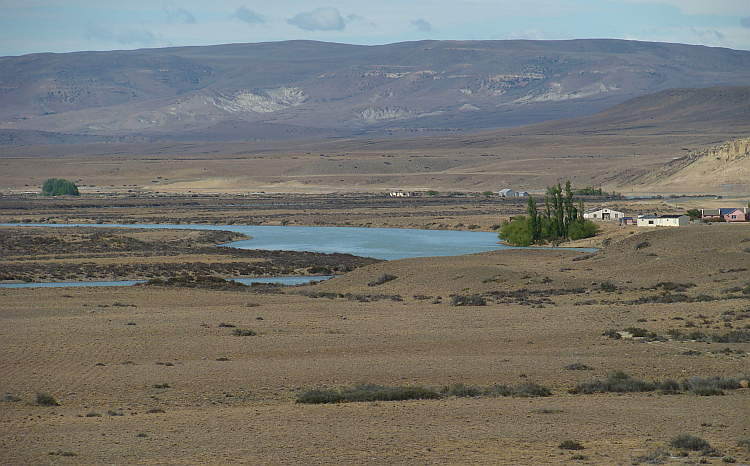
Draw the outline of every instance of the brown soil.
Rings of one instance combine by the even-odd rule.
[[[0,392],[21,400],[0,402],[0,459],[5,464],[551,464],[632,464],[664,450],[676,457],[683,453],[667,444],[675,435],[691,434],[709,441],[716,451],[708,455],[686,451],[685,462],[750,462],[749,388],[727,390],[725,396],[667,395],[658,392],[575,395],[568,392],[579,383],[620,371],[646,381],[721,376],[747,380],[750,370],[750,308],[746,287],[750,282],[750,223],[666,229],[606,229],[597,241],[610,238],[609,245],[593,254],[556,249],[509,250],[458,257],[397,260],[367,265],[324,283],[297,287],[213,289],[160,287],[0,289]],[[551,389],[553,396],[537,398],[489,397],[312,405],[294,403],[301,390],[318,387],[342,388],[366,381],[390,386],[517,385],[530,380]],[[189,262],[193,251],[221,238],[194,238],[192,232],[121,232],[115,236],[145,243],[121,258],[87,258],[96,263]],[[66,253],[49,249],[27,255],[54,268],[78,254],[91,257],[94,232],[86,229],[64,233]],[[387,209],[371,214],[372,223],[415,223],[406,210]],[[454,225],[482,209],[455,205],[438,221]],[[6,240],[0,260],[4,272],[22,246]],[[50,217],[32,209],[2,212],[2,219]],[[152,218],[162,209],[121,208],[127,218]],[[35,404],[36,393],[51,393],[61,406],[47,407]],[[485,306],[456,306],[457,296],[484,300]],[[586,448],[575,452],[558,447],[564,440],[578,441]],[[3,238],[15,238],[37,230],[2,229]],[[145,255],[171,243],[179,254]],[[629,338],[634,327],[655,334],[654,338]],[[68,209],[79,217],[97,218],[90,209]],[[254,330],[255,336],[232,336],[233,329]],[[244,213],[258,219],[263,216],[240,208],[225,218]],[[592,370],[565,369],[576,362]],[[327,219],[328,211],[319,209],[316,218]],[[374,286],[386,274],[397,277]],[[40,238],[63,234],[39,232]]]

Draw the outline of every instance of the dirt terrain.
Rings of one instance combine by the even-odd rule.
[[[718,224],[658,229],[605,227],[593,244],[607,244],[595,254],[555,249],[506,250],[459,257],[412,259],[373,263],[351,262],[355,270],[324,283],[293,287],[194,287],[157,285],[107,288],[0,289],[0,461],[7,464],[635,464],[661,461],[694,464],[750,463],[750,390],[747,386],[750,375],[750,224]],[[132,272],[128,265],[164,262],[164,278],[181,264],[268,260],[284,268],[285,255],[253,259],[227,254],[204,255],[209,244],[232,240],[225,233],[202,236],[190,231],[101,230],[112,250],[99,252],[98,233],[89,227],[71,230],[3,226],[0,271],[26,261],[51,271],[76,260],[104,265],[113,279],[119,272],[106,265],[122,263],[121,276]],[[229,207],[238,199],[178,198],[117,200],[92,198],[43,202],[37,198],[3,197],[0,221],[110,222],[117,211],[124,221],[174,220],[221,224],[252,219],[254,223],[303,222],[338,223],[347,207],[326,196],[309,198],[306,208],[268,205]],[[365,196],[351,200],[349,223],[400,226],[441,223],[446,227],[495,224],[524,207],[481,197],[393,200]],[[363,383],[450,391],[436,399],[309,404],[294,403],[307,389],[342,389]],[[591,380],[607,381],[618,370],[633,384],[672,381],[683,387],[718,377],[734,383],[722,393],[658,389],[630,392],[570,393]],[[455,396],[497,384],[510,387],[542,386],[550,396]],[[676,211],[692,199],[631,202],[629,209]],[[694,451],[669,444],[678,435],[691,435],[709,442],[712,448]],[[235,267],[201,270],[221,278],[232,278]],[[49,393],[60,406],[44,406],[36,395]],[[321,258],[303,257],[310,265]],[[424,201],[411,209],[408,201]]]

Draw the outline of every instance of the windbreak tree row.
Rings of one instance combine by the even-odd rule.
[[[534,198],[529,196],[527,208],[527,216],[522,215],[513,217],[502,225],[499,237],[514,246],[529,246],[533,244],[543,244],[549,241],[575,240],[594,236],[599,228],[594,223],[583,218],[583,202],[579,199],[576,206],[571,189],[570,181],[567,181],[564,190],[559,182],[556,186],[548,187],[544,201],[544,209],[540,213]]]

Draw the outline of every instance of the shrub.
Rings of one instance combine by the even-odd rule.
[[[397,276],[389,274],[388,275],[387,273],[382,275],[375,280],[368,283],[368,286],[372,286],[371,287],[380,285],[396,279],[398,278]]]
[[[231,335],[236,336],[256,336],[257,332],[254,331],[249,329],[236,329],[232,331]]]
[[[66,195],[79,196],[80,194],[76,185],[72,182],[67,180],[54,178],[50,178],[45,181],[42,188],[42,195],[47,196],[55,196]]]
[[[580,443],[581,442],[571,440],[564,440],[559,446],[560,449],[569,450],[582,450],[586,448]]]
[[[302,392],[295,403],[327,403],[381,401],[399,401],[415,399],[435,399],[440,398],[440,394],[433,390],[421,387],[388,387],[370,383],[357,385],[337,391],[330,389],[314,389]]]
[[[74,457],[78,455],[74,452],[70,451],[56,450],[58,451],[49,452],[48,455],[51,456],[55,456]]]
[[[463,384],[457,384],[445,387],[438,391],[430,388],[420,387],[390,387],[369,383],[361,384],[339,390],[324,388],[315,388],[301,392],[297,398],[295,403],[306,404],[320,404],[348,402],[397,401],[420,399],[436,399],[450,397],[508,396],[531,397],[550,396],[552,391],[533,382],[529,382],[513,388],[503,385],[495,385],[487,387],[468,386]]]
[[[52,395],[45,393],[38,393],[36,397],[36,401],[38,405],[45,406],[61,406]]]
[[[474,386],[468,386],[460,383],[451,386],[447,386],[442,389],[440,393],[442,396],[447,397],[455,396],[456,397],[478,397],[484,395],[485,391],[481,388]]]
[[[13,395],[7,394],[9,395],[5,395],[2,400],[4,402],[18,402],[22,400],[21,398]]]
[[[667,458],[669,458],[669,452],[662,449],[657,449],[644,455],[634,458],[633,464],[647,463],[648,464],[660,464],[664,463]]]
[[[699,396],[709,396],[724,395],[724,390],[732,390],[741,388],[741,384],[737,379],[714,376],[716,377],[702,378],[693,378],[688,381],[683,382],[683,389]]]
[[[321,404],[338,403],[342,401],[342,396],[337,390],[324,388],[315,388],[309,390],[303,391],[296,400],[296,403],[313,404]]]
[[[547,388],[533,382],[527,382],[515,388],[512,393],[513,396],[526,397],[545,397],[551,395],[551,391]]]
[[[709,442],[701,438],[687,434],[682,434],[672,438],[669,442],[669,446],[683,450],[708,452],[712,450],[712,448]]]
[[[589,381],[580,383],[574,388],[570,390],[570,393],[577,394],[585,394],[611,392],[616,392],[620,393],[654,391],[656,388],[656,384],[632,378],[623,372],[619,371],[615,371],[608,376],[608,378],[603,381],[596,379]]]
[[[146,411],[147,414],[161,413],[165,413],[166,412],[164,409],[160,408],[151,408]]]
[[[586,365],[579,362],[578,362],[565,366],[566,371],[567,370],[593,370],[592,368]]]
[[[613,283],[609,281],[605,281],[600,284],[600,290],[602,291],[609,292],[613,292],[617,290],[617,286]]]
[[[486,306],[486,299],[478,295],[474,294],[475,295],[464,296],[466,295],[453,295],[450,305],[455,306]]]

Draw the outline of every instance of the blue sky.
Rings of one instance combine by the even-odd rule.
[[[425,39],[466,40],[611,38],[692,44],[750,50],[750,0],[434,0],[324,1],[278,0],[274,2],[239,0],[119,0],[0,0],[0,56],[19,55],[41,52],[66,52],[90,50],[109,50],[303,39],[370,45]]]

